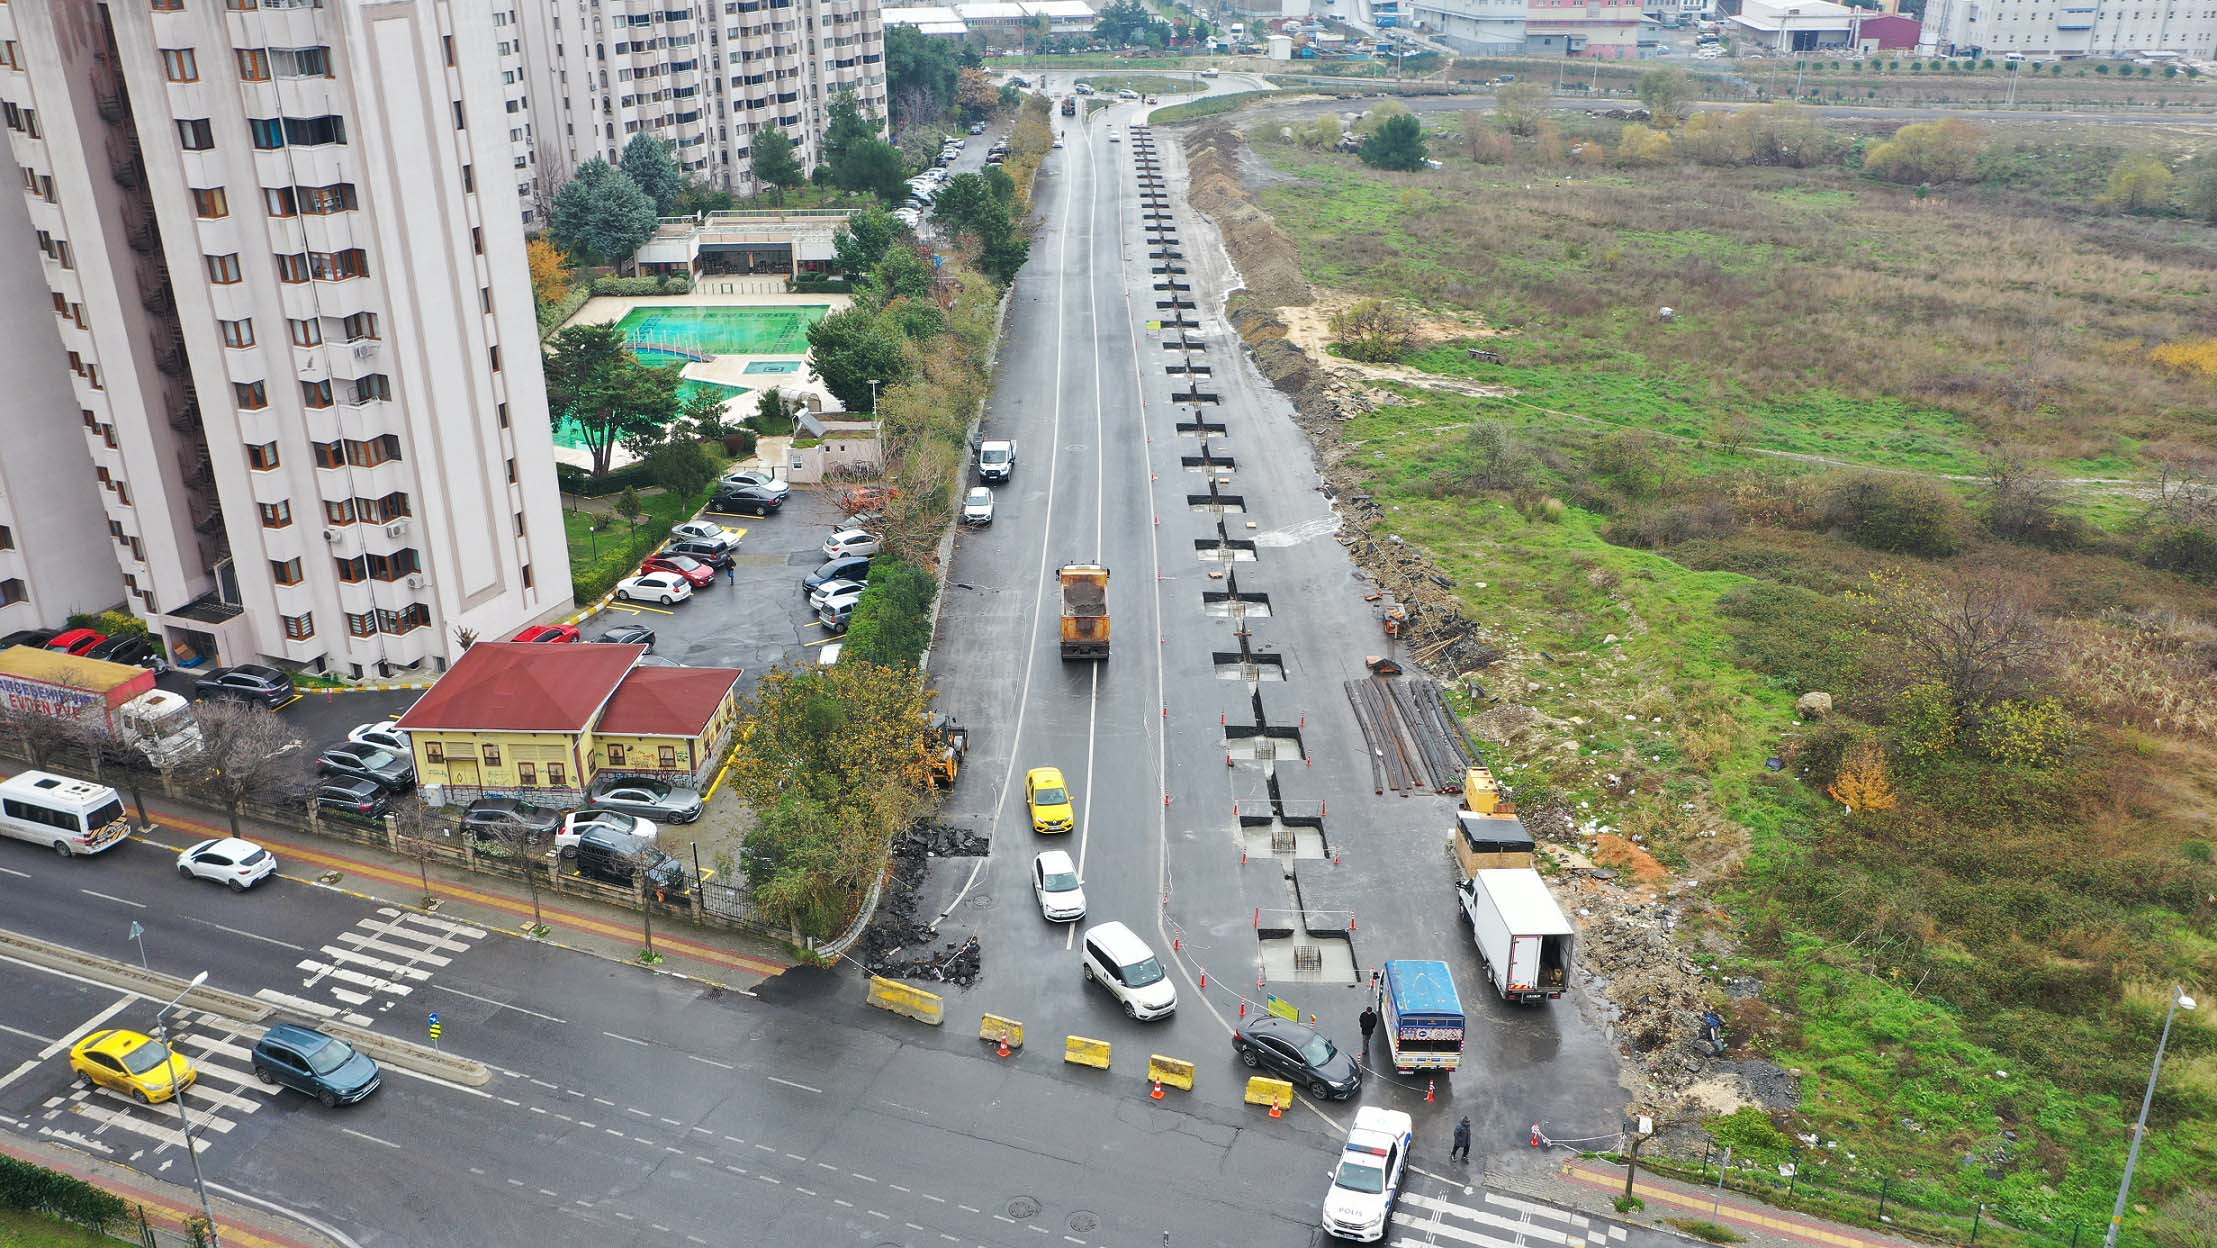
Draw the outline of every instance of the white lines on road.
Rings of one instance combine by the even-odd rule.
[[[553,1023],[567,1025],[567,1020],[440,984],[433,983],[428,986],[434,989],[527,1015]]]
[[[139,909],[144,909],[148,908],[145,904],[88,889],[79,889],[82,894]]]
[[[5,1025],[0,1023],[0,1032],[5,1032],[29,1040],[44,1044],[51,1042],[51,1038]]]
[[[814,1094],[821,1094],[822,1089],[780,1078],[776,1076],[765,1076],[768,1081]]]
[[[873,1177],[857,1172],[849,1172],[850,1177],[866,1182],[875,1183],[879,1181]]]
[[[891,1220],[890,1215],[881,1212],[873,1209],[864,1211],[870,1215],[887,1221]]]
[[[814,1190],[795,1184],[793,1190],[803,1195],[814,1197],[819,1194]]]
[[[611,1032],[604,1031],[600,1033],[606,1037],[633,1044],[642,1047],[652,1047],[647,1041]]]
[[[362,1140],[388,1148],[397,1150],[401,1148],[399,1144],[365,1133],[349,1128],[340,1128],[342,1133]]]
[[[188,915],[181,916],[189,921],[243,938],[274,945],[298,952],[305,952],[307,947],[275,938]]]
[[[688,1059],[697,1062],[726,1070],[736,1070],[735,1065],[691,1054],[686,1054]]]
[[[981,1209],[964,1204],[958,1204],[957,1208],[972,1214],[978,1214],[983,1213]]]
[[[912,1189],[900,1184],[887,1184],[891,1189],[906,1194],[913,1194]]]
[[[834,1197],[832,1202],[836,1205],[845,1208],[854,1208],[852,1202],[839,1198]]]
[[[30,874],[25,872],[3,867],[0,867],[0,872],[14,877],[27,879],[32,878]]]

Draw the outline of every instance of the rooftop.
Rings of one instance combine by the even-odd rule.
[[[735,668],[638,667],[621,681],[600,719],[596,731],[605,734],[686,737],[696,736],[703,730],[743,673]]]
[[[398,721],[402,730],[496,731],[570,733],[587,729],[647,648],[641,645],[478,642]]]

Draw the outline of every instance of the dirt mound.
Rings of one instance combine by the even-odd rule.
[[[1186,139],[1190,203],[1215,221],[1249,292],[1267,307],[1307,305],[1314,296],[1302,273],[1295,244],[1254,202],[1243,181],[1241,169],[1244,140],[1231,127],[1219,124],[1200,128]]]

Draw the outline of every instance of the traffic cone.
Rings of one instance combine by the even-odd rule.
[[[1247,1003],[1243,998],[1239,1004],[1238,1016],[1243,1019],[1246,1017],[1247,1009]]]
[[[1003,1058],[1009,1057],[1012,1051],[1009,1045],[1007,1035],[1004,1030],[999,1040],[996,1052],[998,1057]]]
[[[1283,1111],[1281,1106],[1277,1102],[1273,1101],[1270,1105],[1268,1113],[1271,1118],[1276,1119],[1283,1117]]]
[[[1199,988],[1204,991],[1207,987],[1207,974],[1204,969],[1200,974],[1199,979]]]
[[[1541,1146],[1541,1128],[1539,1123],[1535,1122],[1531,1128],[1530,1147],[1537,1148]]]
[[[1161,1082],[1158,1080],[1153,1083],[1151,1094],[1150,1092],[1151,1099],[1160,1100],[1164,1099],[1164,1092]]]
[[[1435,1079],[1427,1078],[1426,1104],[1431,1104],[1436,1103],[1435,1084]]]

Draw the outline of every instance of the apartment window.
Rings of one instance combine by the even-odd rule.
[[[339,500],[325,500],[324,505],[325,520],[328,524],[339,526],[352,525],[356,520],[351,498]],[[319,467],[334,467],[338,464],[325,464],[319,462]]]
[[[325,215],[354,209],[358,206],[355,189],[351,183],[339,183],[325,187],[301,187],[289,192],[297,198],[300,212],[313,215]]]
[[[260,150],[275,150],[285,146],[285,128],[283,119],[273,118],[250,118],[249,123],[253,146]]]
[[[389,380],[385,374],[373,374],[353,380],[351,404],[361,404],[376,400],[390,400]]]
[[[361,312],[343,318],[342,325],[346,341],[376,340],[380,337],[376,315],[370,312]]]
[[[316,280],[327,281],[347,280],[367,275],[366,252],[358,247],[331,253],[315,252],[308,253],[308,263],[311,274]]]
[[[548,763],[547,768],[548,785],[559,787],[566,783],[565,766],[560,763]]]
[[[184,7],[183,0],[150,0],[150,9],[154,11],[166,11],[171,12],[182,11]]]
[[[473,253],[480,256],[484,255],[483,234],[481,226],[473,226],[471,230]]]
[[[667,770],[674,769],[677,761],[675,746],[664,745],[659,747],[659,764],[662,769]]]
[[[462,180],[465,193],[474,192],[474,169],[472,165],[465,164],[462,169]]]
[[[504,402],[500,402],[496,409],[499,428],[506,430],[510,427],[508,405]]]
[[[537,782],[536,766],[533,762],[518,760],[517,769],[519,784],[526,786],[535,786]]]
[[[189,151],[211,150],[214,146],[212,128],[208,119],[179,119],[176,123],[182,147]]]
[[[333,405],[333,387],[329,379],[317,381],[308,381],[304,380],[299,383],[304,406],[311,409],[327,408]]]
[[[274,442],[262,444],[251,444],[246,447],[250,468],[257,471],[265,471],[277,468],[280,462],[278,446]]]
[[[373,554],[365,556],[370,576],[375,579],[388,582],[396,581],[409,574],[420,571],[420,563],[417,552],[412,549],[403,549],[389,556]]]
[[[284,141],[293,145],[310,146],[346,143],[344,119],[336,114],[308,118],[283,118]]]
[[[235,402],[241,410],[259,410],[268,407],[266,384],[263,380],[245,383],[233,383]]]
[[[342,443],[337,441],[313,443],[314,465],[319,468],[336,468],[344,466],[345,461]],[[352,518],[350,513],[345,522],[351,522]],[[331,506],[327,503],[327,513]]]
[[[0,605],[11,605],[25,601],[28,597],[24,581],[17,578],[0,579]]]
[[[514,459],[511,458],[506,461],[506,479],[509,484],[517,484],[517,473]]]
[[[300,558],[296,557],[285,561],[272,560],[270,564],[273,581],[278,585],[287,586],[298,584],[303,580],[302,562]]]
[[[247,81],[268,81],[271,76],[268,54],[262,49],[236,49],[236,58],[240,79]]]
[[[213,188],[194,188],[192,194],[196,217],[203,219],[220,219],[228,216],[228,207],[226,191],[221,187]]]
[[[335,572],[338,580],[344,583],[359,583],[367,579],[367,567],[363,557],[358,556],[351,558],[335,559]]]
[[[295,616],[281,616],[285,635],[288,640],[305,640],[314,637],[314,627],[312,613]]]
[[[113,488],[119,505],[127,507],[132,505],[131,495],[127,483],[118,481],[114,483]]]
[[[198,80],[197,62],[193,48],[179,49],[164,49],[159,52],[165,76],[168,81],[176,83],[194,82]]]
[[[445,761],[444,750],[444,743],[432,741],[428,741],[423,744],[426,762],[442,765]]]
[[[281,501],[276,503],[260,503],[257,508],[262,527],[274,529],[288,527],[292,524],[292,516],[289,501]]]
[[[265,203],[265,211],[272,217],[284,218],[296,215],[298,210],[295,193],[291,187],[264,187],[263,192]]]
[[[461,102],[457,100],[452,102],[452,108],[454,119],[454,128],[460,130],[465,128],[465,123],[463,109]]]
[[[216,284],[235,284],[241,281],[241,273],[237,253],[221,255],[208,255],[204,258],[210,281]]]
[[[275,257],[279,280],[289,283],[303,283],[309,280],[310,270],[308,257],[303,254],[280,254]]]
[[[396,434],[386,434],[370,440],[347,440],[344,444],[347,461],[350,465],[358,467],[374,467],[386,462],[402,459],[400,443]]]
[[[485,765],[496,767],[501,765],[501,755],[499,746],[491,744],[483,744],[481,748],[481,756]]]
[[[386,523],[411,515],[410,500],[404,492],[394,492],[376,500],[364,499],[353,500],[358,514],[367,522]]]
[[[255,336],[250,318],[240,320],[218,320],[217,322],[224,345],[228,348],[246,348],[255,345]]]
[[[525,525],[523,513],[515,513],[512,518],[513,524],[513,535],[519,538],[523,537],[525,532]]]
[[[376,632],[376,620],[373,612],[354,613],[350,612],[345,615],[347,630],[350,636],[361,638],[374,636]],[[435,744],[426,744],[427,761],[436,762],[443,762],[440,745]]]
[[[499,373],[502,369],[502,359],[500,346],[496,344],[488,348],[488,353],[491,371]]]
[[[16,549],[11,529],[7,526],[0,524],[0,551]]]
[[[530,564],[524,564],[521,571],[521,578],[522,586],[528,590],[534,588],[534,579]]]
[[[319,319],[288,319],[288,328],[290,339],[295,346],[310,347],[321,344],[322,338]]]
[[[260,6],[260,0],[225,0],[225,7],[232,11],[256,11]]]
[[[278,78],[326,77],[331,76],[329,50],[323,46],[270,50],[270,60]]]

